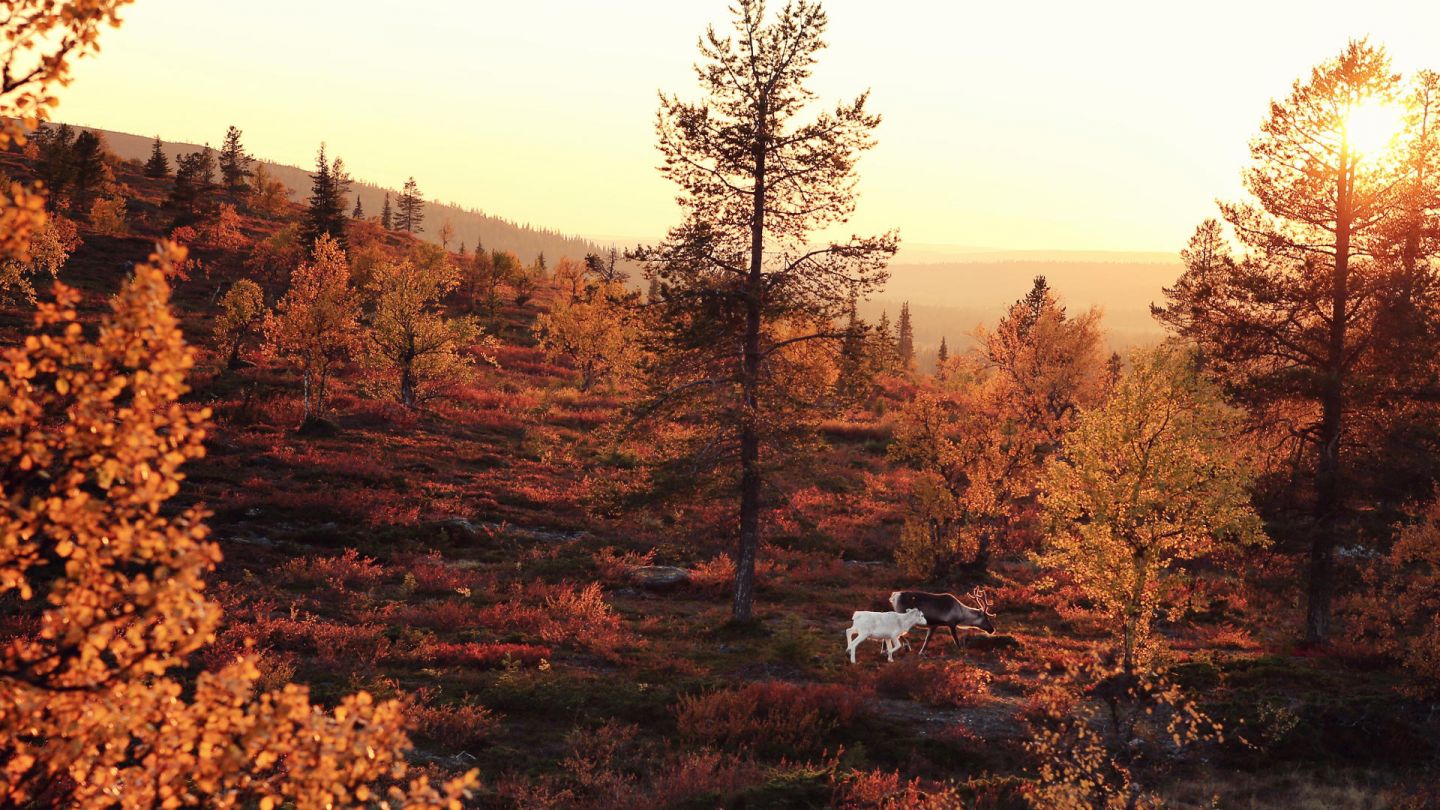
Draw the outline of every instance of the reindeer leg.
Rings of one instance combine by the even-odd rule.
[[[958,652],[964,657],[965,652],[960,642],[956,628],[954,625],[950,625],[949,629]]]
[[[933,627],[927,626],[927,630],[926,637],[916,657],[923,657],[926,648],[933,632]]]

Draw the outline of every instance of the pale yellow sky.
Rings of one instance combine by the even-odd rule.
[[[1440,3],[1433,0],[1285,0],[974,2],[970,0],[829,0],[830,35],[814,85],[827,102],[871,87],[873,107],[884,115],[877,148],[861,162],[862,197],[854,228],[862,232],[898,227],[905,242],[1021,249],[1178,250],[1217,196],[1231,196],[1265,106],[1315,63],[1340,51],[1349,37],[1368,35],[1387,46],[1400,70],[1440,66]],[[103,53],[80,64],[74,85],[61,91],[58,120],[185,141],[219,143],[228,124],[242,127],[249,150],[267,159],[309,167],[321,139],[359,178],[397,187],[412,174],[430,198],[467,204],[524,223],[626,242],[659,234],[676,219],[673,188],[659,178],[652,126],[658,88],[694,97],[695,42],[707,23],[726,21],[725,0],[629,0],[613,3],[548,0],[391,2],[310,0],[139,0],[124,13],[125,27],[102,34]]]

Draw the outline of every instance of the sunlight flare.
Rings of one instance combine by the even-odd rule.
[[[1403,106],[1374,98],[1364,100],[1351,107],[1343,122],[1344,134],[1351,150],[1365,157],[1374,157],[1393,147],[1404,127],[1404,111]]]

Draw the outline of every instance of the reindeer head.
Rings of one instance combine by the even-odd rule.
[[[994,615],[990,598],[984,588],[977,586],[967,595],[975,601],[976,605],[972,610],[978,611],[981,615],[975,626],[988,634],[992,634],[995,632],[993,624],[990,620]]]

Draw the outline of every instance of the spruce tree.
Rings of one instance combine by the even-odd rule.
[[[71,202],[71,209],[83,215],[88,213],[92,197],[110,178],[109,169],[105,162],[105,147],[102,138],[92,131],[85,130],[76,138],[73,148],[73,184],[74,190]]]
[[[390,200],[390,196],[388,192],[384,195],[384,199],[381,216],[381,224],[384,229],[389,230],[393,229],[393,225],[392,210]]]
[[[232,125],[228,128],[219,157],[219,166],[226,188],[233,190],[241,190],[247,187],[247,179],[251,174],[250,167],[254,159],[245,152],[240,140],[243,131]]]
[[[173,210],[176,224],[188,224],[205,215],[210,207],[210,193],[214,187],[215,166],[212,151],[207,147],[203,150],[179,156],[177,160],[174,182],[165,206]]]
[[[949,357],[948,347],[945,337],[942,336],[937,355],[937,376],[943,376],[944,370],[944,366]]]
[[[144,172],[147,177],[156,178],[163,178],[168,176],[170,171],[169,161],[163,150],[163,143],[157,134],[152,146],[152,153],[145,165]]]
[[[360,196],[357,194],[355,198],[355,202],[351,214],[351,218],[354,220],[364,220],[364,212]]]
[[[423,231],[422,222],[423,222],[425,201],[414,178],[410,177],[404,185],[399,202],[397,229],[403,230],[409,233],[418,233]]]
[[[841,344],[836,385],[837,394],[844,400],[851,401],[861,399],[869,389],[872,365],[868,360],[865,344],[865,325],[859,319],[856,304],[852,301],[849,308],[843,339]]]
[[[915,329],[910,323],[910,301],[900,304],[900,329],[895,341],[895,352],[900,355],[900,367],[908,371],[915,367]]]
[[[74,176],[74,156],[75,132],[67,123],[54,128],[45,127],[38,130],[32,139],[40,152],[35,168],[36,175],[47,189],[46,205],[53,210],[61,203]]]
[[[877,371],[893,371],[897,362],[895,335],[887,311],[883,311],[869,343],[869,352],[871,356],[871,362]]]
[[[343,248],[345,244],[345,218],[343,207],[342,186],[346,184],[343,175],[343,163],[337,158],[332,165],[326,156],[323,142],[317,154],[316,171],[311,175],[312,188],[303,235],[306,246],[313,246],[321,236],[327,234],[333,237]]]

